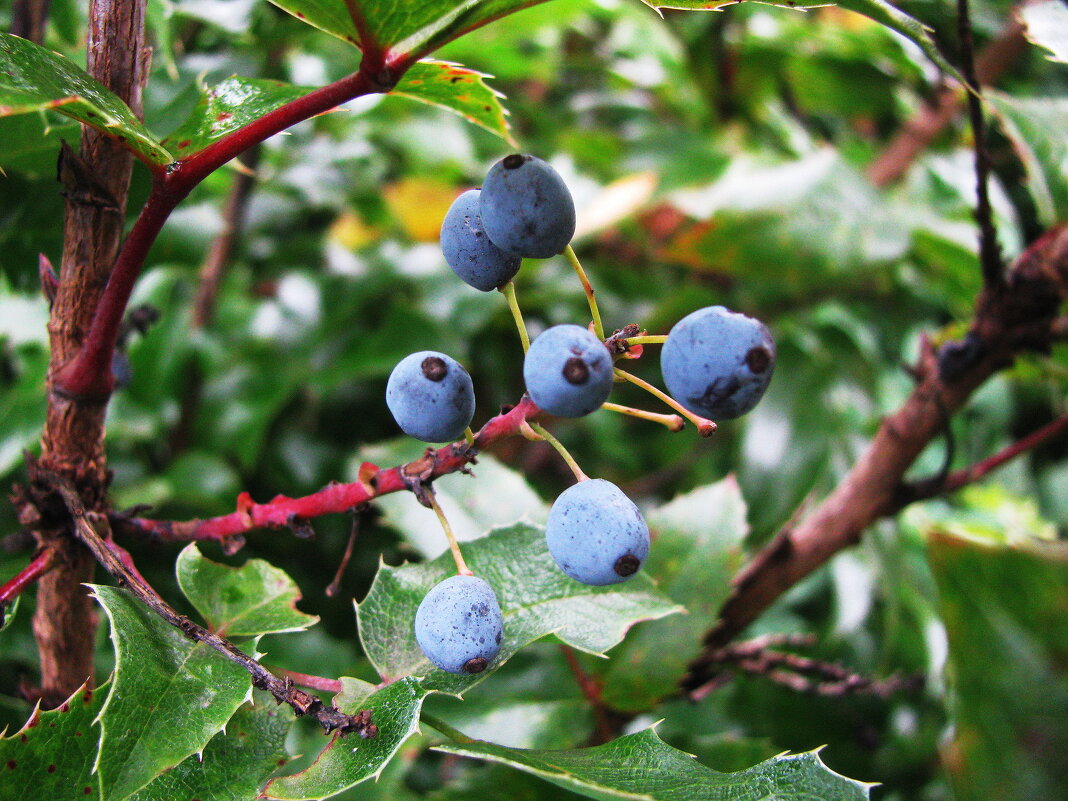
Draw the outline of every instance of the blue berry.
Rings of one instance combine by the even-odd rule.
[[[580,417],[597,409],[605,402],[611,390],[613,381],[613,362],[611,354],[601,340],[584,328],[577,325],[565,324],[549,328],[534,340],[525,358],[523,372],[527,390],[536,406],[551,414],[567,417]]]
[[[454,201],[445,217],[441,228],[440,243],[445,259],[454,272],[466,283],[482,291],[491,291],[505,284],[513,278],[520,268],[521,260],[519,256],[504,252],[491,242],[483,229],[479,213],[480,190],[474,189],[463,193]]]
[[[499,652],[503,637],[503,622],[500,606],[493,590],[485,580],[476,576],[458,575],[444,580],[430,590],[418,607],[414,624],[416,639],[421,649],[430,661],[443,670],[457,674],[482,673]]]
[[[649,530],[638,508],[617,486],[603,479],[591,479],[580,482],[564,491],[555,501],[548,516],[546,539],[550,553],[563,572],[584,584],[600,586],[622,582],[638,571],[648,556],[650,544]]]
[[[475,404],[472,381],[466,370],[457,362],[445,354],[432,351],[421,351],[408,355],[396,365],[387,381],[386,396],[387,405],[401,429],[410,436],[426,442],[443,442],[460,438],[472,420]]]
[[[670,332],[661,352],[661,370],[670,395],[693,413],[715,419],[734,419],[751,410],[762,397],[772,377],[776,353],[775,344],[766,326],[758,320],[717,305],[695,311],[678,322]]]
[[[524,257],[547,258],[562,252],[572,239],[576,226],[575,206],[568,188],[557,172],[543,160],[529,155],[512,154],[499,161],[489,170],[483,185],[479,202],[482,224],[491,241],[502,251]]]

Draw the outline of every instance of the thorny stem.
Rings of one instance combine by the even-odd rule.
[[[463,558],[459,543],[449,522],[440,505],[431,487],[425,494],[426,499],[437,516],[445,534],[459,575],[470,576],[475,574],[468,568]]]
[[[42,469],[36,469],[36,479],[50,485],[61,497],[73,521],[76,536],[89,549],[100,564],[124,587],[165,621],[178,629],[191,640],[206,644],[245,669],[250,675],[254,686],[269,692],[279,701],[289,704],[297,715],[307,715],[318,721],[327,732],[338,730],[342,732],[356,731],[363,739],[377,736],[377,728],[371,721],[370,711],[364,710],[354,716],[347,715],[332,707],[325,707],[320,699],[294,687],[290,681],[276,676],[231,643],[179,614],[163,600],[139,574],[128,555],[110,539],[110,532],[103,538],[97,531],[94,525],[102,525],[107,531],[108,523],[106,516],[87,512],[73,485],[63,477]]]
[[[565,256],[577,274],[585,292],[594,324],[594,332],[599,339],[604,340],[605,336],[601,317],[595,297],[595,292],[582,265],[570,244],[564,250]]]
[[[697,428],[700,435],[704,437],[710,436],[717,430],[717,423],[694,414],[668,395],[653,385],[634,375],[619,368],[614,368],[614,372],[617,377],[639,386],[665,403],[694,424]]]
[[[1004,280],[1004,268],[997,237],[989,195],[990,160],[986,145],[985,124],[983,113],[980,84],[976,72],[969,0],[957,0],[958,28],[961,50],[961,70],[967,84],[967,104],[974,141],[974,157],[977,199],[975,217],[979,226],[980,262],[985,285],[990,286],[1001,284]]]
[[[498,289],[504,295],[516,325],[522,343],[524,354],[529,351],[530,343],[529,335],[516,297],[514,281],[510,281]]]
[[[554,448],[567,464],[579,483],[590,479],[581,469],[577,462],[561,442],[546,429],[542,426],[533,422],[527,421],[526,426],[534,433],[537,438],[545,441]]]
[[[600,408],[604,410],[614,412],[657,423],[663,425],[673,432],[682,431],[685,425],[683,418],[675,414],[663,414],[632,407],[606,402]]]

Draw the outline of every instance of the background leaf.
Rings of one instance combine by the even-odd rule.
[[[103,796],[111,801],[123,800],[190,755],[202,750],[252,692],[248,672],[209,647],[191,642],[124,590],[96,585],[92,591],[110,619],[115,650],[115,669],[110,692],[101,714],[102,734],[98,769]]]
[[[252,559],[237,568],[204,559],[195,543],[190,543],[178,556],[176,572],[182,591],[208,623],[212,630],[224,637],[236,637],[304,630],[318,621],[317,617],[300,612],[295,605],[301,596],[299,588],[285,572],[260,559]]]
[[[858,801],[869,797],[868,786],[837,774],[827,768],[815,752],[791,756],[779,756],[744,771],[728,774],[715,771],[700,764],[690,755],[674,749],[662,741],[651,728],[601,746],[564,751],[510,749],[484,742],[452,743],[437,747],[440,751],[503,763],[538,776],[557,785],[595,799],[638,799],[649,801],[738,801],[744,799],[819,799],[823,801]]]
[[[1026,4],[1020,7],[1017,13],[1025,26],[1027,38],[1033,43],[1050,51],[1050,59],[1068,64],[1068,7],[1059,0],[1045,0],[1040,2]]]
[[[486,84],[485,79],[493,77],[451,62],[437,61],[419,61],[411,67],[390,94],[407,97],[448,109],[497,135],[514,147],[518,147],[509,128],[504,107],[501,102],[503,96]]]
[[[32,789],[33,797],[57,801],[93,801],[100,798],[98,779],[93,773],[100,733],[96,719],[107,693],[107,686],[91,690],[83,686],[58,708],[42,712],[36,709],[22,729],[7,737],[0,737],[0,801],[22,801]]]
[[[0,33],[0,117],[51,109],[75,119],[121,140],[131,151],[151,164],[163,165],[173,160],[170,154],[144,126],[121,99],[70,61],[43,47],[7,33]]]

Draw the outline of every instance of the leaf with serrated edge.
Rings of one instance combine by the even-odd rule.
[[[493,530],[487,537],[464,544],[464,558],[472,572],[489,583],[497,595],[504,619],[504,641],[492,668],[496,669],[524,645],[551,634],[579,650],[599,655],[618,643],[634,623],[682,611],[656,590],[651,580],[642,573],[623,583],[599,588],[582,584],[561,573],[549,553],[542,530],[526,524]],[[458,693],[484,678],[489,671],[472,676],[453,675],[433,668],[415,641],[413,623],[419,603],[433,586],[456,572],[450,553],[431,561],[394,568],[383,564],[365,600],[356,606],[361,641],[371,662],[385,679],[415,673],[431,675],[435,690]]]
[[[94,801],[100,798],[98,779],[92,772],[97,753],[100,731],[95,721],[107,692],[106,686],[91,691],[84,685],[56,709],[43,712],[36,708],[22,729],[7,737],[0,737],[0,801],[23,801],[32,787],[32,798],[50,801]]]
[[[214,736],[203,751],[203,758],[193,755],[159,777],[131,797],[131,801],[173,801],[190,798],[202,801],[246,801],[256,797],[266,780],[289,760],[285,741],[295,718],[289,707],[277,704],[267,693],[256,692],[253,704],[247,704],[239,709],[226,725],[226,730]]]
[[[819,0],[759,0],[764,4],[799,10],[834,5],[863,15],[899,33],[916,43],[931,60],[947,73],[959,77],[956,69],[946,61],[934,42],[929,28],[884,0],[841,0],[832,3]],[[738,0],[658,0],[642,0],[642,2],[658,11],[662,9],[689,10],[716,10],[735,4]]]
[[[187,757],[202,750],[252,692],[249,673],[208,646],[193,643],[125,591],[112,587],[91,585],[95,597],[109,616],[116,663],[111,689],[100,716],[102,728],[101,747],[97,765],[104,797],[111,801],[121,801]]]
[[[502,763],[542,778],[566,789],[596,799],[632,799],[643,801],[737,801],[762,799],[840,801],[862,801],[869,798],[870,785],[841,776],[827,768],[814,751],[796,755],[780,755],[743,771],[722,773],[703,766],[691,756],[666,744],[649,728],[594,748],[565,750],[535,750],[513,749],[479,741],[468,743],[453,742],[436,748],[440,751]]]
[[[741,566],[744,554],[743,543],[748,531],[745,503],[736,480],[731,476],[714,484],[695,489],[648,513],[646,518],[656,538],[656,543],[644,568],[672,600],[686,607],[690,614],[673,616],[640,627],[615,651],[603,674],[605,700],[614,708],[625,710],[649,709],[663,696],[677,690],[678,681],[687,671],[689,662],[699,653],[703,632],[730,590],[732,577]],[[673,648],[665,649],[663,643],[673,643]]]
[[[493,76],[472,70],[451,62],[439,61],[420,61],[411,67],[390,94],[406,97],[445,108],[482,127],[500,137],[514,147],[518,146],[511,133],[507,120],[507,112],[501,103],[503,95],[487,85],[484,80]]]
[[[48,49],[10,34],[0,32],[0,117],[52,109],[119,139],[132,152],[150,164],[165,165],[174,160],[171,154],[154,137],[120,98],[73,63]]]
[[[298,586],[285,572],[260,559],[252,559],[237,568],[210,561],[202,556],[195,542],[190,544],[180,553],[176,566],[176,574],[182,591],[215,632],[227,637],[254,636],[263,634],[301,631],[318,622],[318,617],[298,611],[295,606],[301,595]]]
[[[358,44],[358,33],[346,6],[345,0],[269,0],[272,4],[320,30],[353,44]]]
[[[354,735],[334,736],[310,767],[299,773],[274,779],[265,788],[263,797],[275,799],[321,799],[340,792],[358,783],[377,776],[403,744],[417,730],[419,713],[424,699],[432,690],[425,679],[410,676],[385,686],[374,693],[349,703],[334,699],[341,710],[351,715],[363,708],[372,710],[372,719],[379,731],[375,738],[364,740]]]
[[[201,87],[201,95],[189,117],[163,141],[174,152],[177,158],[185,158],[282,106],[313,91],[314,87],[304,87],[273,80],[233,76],[212,87]]]

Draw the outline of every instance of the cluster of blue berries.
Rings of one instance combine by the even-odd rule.
[[[448,265],[464,281],[481,292],[508,288],[524,258],[546,258],[565,252],[575,231],[575,205],[565,183],[549,164],[531,155],[512,154],[493,165],[482,188],[463,192],[449,209],[441,229],[441,246]],[[663,342],[661,370],[676,408],[710,418],[733,419],[753,409],[767,388],[775,362],[775,345],[766,327],[759,321],[717,305],[696,311],[677,323]],[[638,572],[649,554],[650,532],[637,506],[611,481],[587,478],[576,468],[579,482],[562,493],[550,508],[545,535],[550,554],[563,572],[581,583],[600,586],[623,582]],[[439,669],[469,675],[486,669],[499,652],[503,636],[502,614],[494,590],[484,579],[470,575],[455,552],[460,573],[439,583],[423,598],[415,618],[416,640],[424,653]],[[522,369],[527,393],[539,408],[558,417],[581,417],[603,406],[616,379],[614,363],[618,353],[588,329],[574,324],[549,327],[530,344]],[[426,442],[443,442],[469,436],[475,404],[471,377],[457,361],[442,353],[421,350],[398,362],[388,381],[385,400],[403,432]]]

